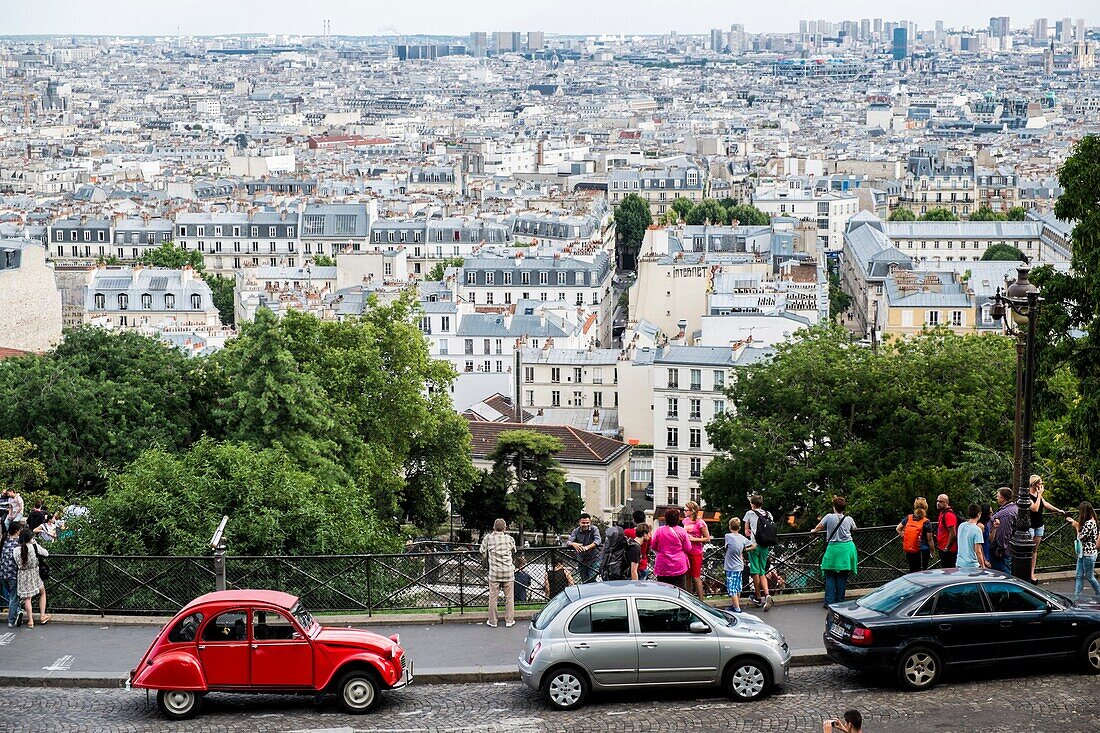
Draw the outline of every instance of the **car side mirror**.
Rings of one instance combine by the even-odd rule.
[[[705,634],[710,632],[711,630],[709,626],[703,622],[698,620],[693,622],[689,625],[688,632],[695,634]]]
[[[537,621],[539,614],[537,611],[531,618],[531,624],[533,624]]]

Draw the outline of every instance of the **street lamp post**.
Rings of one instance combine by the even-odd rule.
[[[1029,479],[1033,453],[1033,439],[1032,434],[1035,361],[1035,336],[1040,303],[1039,290],[1029,279],[1030,267],[1019,266],[1017,279],[1008,286],[1004,294],[998,289],[991,314],[995,321],[1003,320],[1005,332],[1016,337],[1017,366],[1016,371],[1016,396],[1014,440],[1013,481],[1017,494],[1016,503],[1018,510],[1009,545],[1013,561],[1012,575],[1030,582],[1035,544],[1031,533]]]

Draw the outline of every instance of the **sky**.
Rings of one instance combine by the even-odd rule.
[[[1034,18],[1084,17],[1088,26],[1100,25],[1100,4],[1095,0],[933,0],[900,3],[895,0],[777,0],[740,3],[727,0],[443,0],[415,0],[397,3],[390,0],[53,0],[0,0],[0,34],[176,35],[256,33],[321,35],[325,18],[331,21],[332,35],[406,35],[419,34],[464,35],[473,30],[532,30],[575,35],[618,34],[707,33],[709,29],[741,22],[748,32],[797,32],[799,19],[851,20],[865,17],[913,21],[922,27],[932,27],[939,18],[949,27],[987,27],[990,16],[1010,16],[1012,28],[1029,28]]]

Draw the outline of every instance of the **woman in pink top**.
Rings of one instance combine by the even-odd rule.
[[[691,544],[687,533],[681,525],[680,511],[676,508],[670,508],[665,511],[664,519],[665,523],[654,531],[650,541],[650,547],[656,553],[653,568],[657,580],[687,589],[685,581],[689,565],[688,555]]]
[[[688,554],[689,565],[687,585],[686,589],[690,592],[693,585],[695,594],[701,599],[705,601],[704,589],[701,576],[704,550],[705,545],[711,541],[711,537],[708,526],[702,518],[701,508],[695,501],[688,501],[684,507],[687,519],[683,524],[685,530],[689,537],[690,547]]]

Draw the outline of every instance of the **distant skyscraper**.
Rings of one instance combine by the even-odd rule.
[[[531,51],[537,51],[545,48],[545,41],[544,32],[538,31],[533,31],[528,33],[527,38],[527,48]]]
[[[867,40],[870,38],[871,30],[871,23],[870,19],[861,19],[860,24],[860,36],[861,40]]]
[[[724,51],[725,43],[724,34],[722,29],[711,29],[710,36],[710,48],[712,52],[720,53]]]
[[[883,20],[880,18],[875,18],[873,21],[873,33],[881,35],[883,31]]]
[[[799,20],[799,31],[800,35],[805,35],[809,32],[808,27],[808,20]]]
[[[486,32],[470,32],[470,54],[477,57],[485,56],[488,46],[488,36]]]
[[[991,37],[1000,38],[1005,38],[1009,36],[1009,17],[1000,16],[998,17],[991,17],[989,21],[989,33]]]
[[[1067,17],[1062,20],[1061,36],[1059,40],[1064,43],[1070,43],[1073,39],[1073,26],[1071,18]]]
[[[893,42],[893,56],[894,60],[904,60],[908,55],[908,28],[904,25],[894,28],[892,36]]]
[[[1076,22],[1076,30],[1077,28],[1076,39],[1078,41],[1085,41],[1085,22],[1084,18],[1078,18]]]
[[[1045,44],[1048,38],[1048,20],[1044,18],[1034,20],[1032,32],[1033,40]]]

